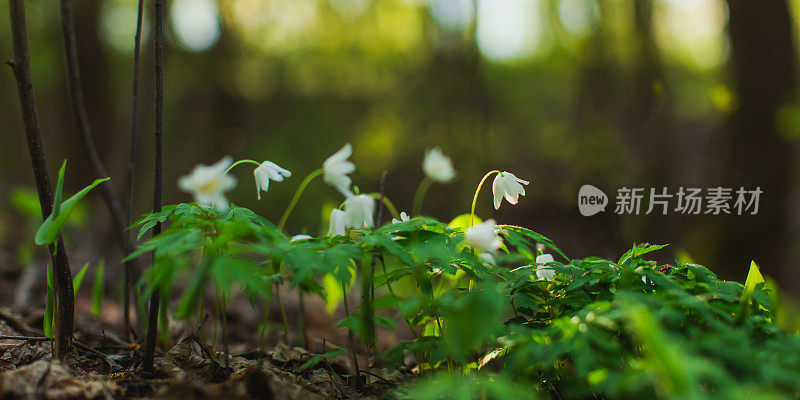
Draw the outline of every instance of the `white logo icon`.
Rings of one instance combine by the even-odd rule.
[[[578,206],[580,213],[584,216],[591,216],[604,211],[606,206],[608,203],[608,197],[603,191],[591,185],[584,185],[579,189],[578,200]]]

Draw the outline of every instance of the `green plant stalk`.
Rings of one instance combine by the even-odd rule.
[[[413,335],[415,339],[420,337],[419,336],[408,319],[404,317],[403,318],[404,322],[406,323]],[[387,281],[386,285],[391,295],[395,298],[399,298],[394,291],[392,287],[390,282]],[[388,273],[384,262],[381,259],[381,264],[384,274],[388,276]]]
[[[289,326],[287,317],[286,313],[281,297],[279,284],[275,282],[275,298],[280,310],[283,324],[283,334],[285,343],[289,344]],[[280,273],[281,267],[277,262],[273,262],[273,272],[276,274]]]
[[[289,216],[293,210],[300,198],[305,189],[315,177],[322,175],[323,171],[322,169],[317,169],[306,176],[299,186],[286,209],[282,215],[278,225],[277,224],[277,229],[282,232],[286,222]]]
[[[470,217],[470,223],[469,227],[472,227],[474,223],[475,209],[479,193],[485,181],[493,174],[498,173],[502,173],[498,170],[493,170],[486,173],[480,181],[474,194],[472,204],[471,202]]]
[[[424,198],[427,192],[431,186],[433,182],[431,179],[426,176],[421,182],[416,190],[413,202],[412,211],[412,216],[417,216],[421,215],[421,210]]]
[[[249,159],[244,159],[234,162],[231,166],[227,168],[225,172],[226,174],[230,172],[234,167],[241,164],[248,163],[254,164],[260,166],[261,163],[258,163],[257,161]]]
[[[441,319],[437,316],[435,317],[436,321],[436,322],[442,342],[446,344],[445,337],[445,333],[443,327],[441,323]],[[447,356],[446,359],[446,363],[448,367],[448,372],[451,373],[453,372],[453,366],[449,356]]]
[[[348,337],[351,356],[354,372],[354,384],[357,389],[360,387],[360,372],[355,347],[355,343],[354,336],[352,330],[348,327]],[[346,286],[346,282],[342,281],[342,288],[344,296],[343,300],[346,317],[349,318],[350,316],[350,312],[347,291]]]

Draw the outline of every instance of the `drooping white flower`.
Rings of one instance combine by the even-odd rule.
[[[423,170],[427,177],[437,182],[444,183],[450,182],[455,176],[455,170],[453,167],[451,159],[443,154],[440,149],[437,147],[427,151],[423,161]]]
[[[502,199],[505,198],[509,203],[513,205],[517,204],[519,195],[525,196],[525,190],[523,185],[527,185],[530,183],[522,179],[518,178],[513,174],[507,171],[504,171],[497,174],[493,182],[492,188],[494,199],[494,205],[495,209],[499,209]]]
[[[346,213],[339,209],[333,209],[330,216],[330,221],[328,235],[331,236],[342,236],[346,234]]]
[[[309,235],[303,234],[300,234],[293,236],[290,240],[291,243],[312,239],[313,237]]]
[[[257,195],[258,200],[260,200],[260,193],[262,190],[266,193],[268,190],[269,179],[280,183],[286,177],[291,177],[291,172],[270,161],[264,161],[254,170],[254,174],[256,183]]]
[[[498,236],[495,222],[493,219],[489,219],[480,224],[468,228],[465,233],[466,239],[466,243],[470,246],[483,252],[492,252],[498,250],[502,244],[502,239]]]
[[[233,189],[237,184],[236,178],[225,172],[232,163],[231,157],[227,156],[211,166],[200,164],[196,165],[190,174],[184,176],[179,179],[178,185],[181,190],[191,193],[198,204],[205,206],[214,206],[217,210],[225,212],[228,208],[228,201],[224,193]]]
[[[546,267],[546,264],[555,261],[552,255],[548,254],[541,254],[536,257],[535,263],[537,264],[536,276],[538,280],[554,281],[555,276],[555,272],[552,268]]]
[[[369,195],[363,194],[358,195],[351,195],[344,201],[344,211],[346,214],[346,223],[347,227],[355,229],[362,229],[366,227],[374,227],[373,216],[375,208],[375,199]]]
[[[393,218],[392,221],[393,225],[394,224],[402,222],[406,222],[410,220],[411,219],[409,215],[405,212],[401,212],[400,215],[400,219]]]
[[[350,193],[351,178],[348,175],[356,170],[355,164],[348,160],[352,153],[352,147],[349,143],[325,160],[323,164],[323,178],[325,182],[335,187],[346,196]]]
[[[492,254],[490,253],[482,253],[478,256],[482,259],[491,265],[496,265],[496,262]]]

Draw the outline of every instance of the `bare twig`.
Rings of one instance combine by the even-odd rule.
[[[82,89],[72,6],[71,0],[60,0],[60,7],[61,24],[71,104],[84,154],[90,165],[96,178],[104,178],[109,176],[100,158],[94,143],[86,110]],[[128,253],[133,251],[134,247],[126,230],[128,221],[120,203],[118,195],[111,181],[107,181],[100,185],[102,196],[110,213],[116,232],[117,239],[122,251]],[[129,269],[136,268],[137,260],[129,260],[125,265],[127,278]],[[126,313],[128,304],[126,303]]]
[[[137,23],[135,36],[134,55],[133,77],[132,100],[131,122],[130,131],[130,154],[128,166],[128,176],[127,211],[127,225],[131,225],[133,221],[133,210],[134,188],[136,144],[137,120],[138,114],[138,95],[139,63],[141,47],[141,39],[144,3],[143,5],[143,0],[138,0],[138,6]],[[124,299],[124,321],[128,331],[132,330],[130,314],[130,294],[133,289],[133,283],[137,281],[140,270],[131,263],[127,261],[125,266]],[[126,230],[127,242],[131,243],[132,241],[130,232]],[[139,298],[138,293],[134,297],[135,301]]]
[[[155,78],[155,116],[154,121],[155,151],[154,185],[153,212],[161,212],[163,163],[163,80],[164,76],[163,63],[163,0],[154,0],[154,56]],[[152,372],[157,334],[158,314],[160,291],[156,289],[151,293],[148,325],[143,362],[143,369],[147,372]],[[158,235],[161,231],[161,224],[157,223],[153,229],[153,235]]]
[[[51,213],[53,208],[53,192],[42,144],[36,103],[31,76],[24,0],[9,0],[10,17],[13,46],[14,60],[8,63],[12,68],[16,79],[30,159],[32,164],[43,220]],[[55,250],[50,245],[50,251],[55,279],[55,291],[59,301],[56,316],[56,339],[53,348],[56,359],[68,356],[73,327],[74,296],[71,273],[66,251],[60,235]]]
[[[35,336],[31,336],[9,335],[0,335],[0,340],[12,340],[35,341],[52,341],[53,339],[52,338]]]

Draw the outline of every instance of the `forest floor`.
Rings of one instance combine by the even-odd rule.
[[[89,301],[77,296],[73,354],[64,363],[52,360],[50,342],[42,338],[43,305],[32,304],[0,307],[0,399],[116,399],[131,398],[154,399],[310,399],[383,398],[400,383],[416,376],[412,370],[390,371],[359,357],[361,377],[357,382],[346,353],[320,362],[306,369],[299,368],[315,355],[337,349],[348,341],[344,329],[336,329],[334,319],[325,313],[320,300],[310,300],[307,326],[308,348],[284,344],[277,332],[261,339],[257,327],[261,313],[245,301],[232,303],[227,314],[228,326],[224,336],[228,338],[230,356],[226,359],[217,325],[210,320],[182,323],[171,320],[167,344],[162,342],[156,354],[155,373],[145,374],[141,370],[142,349],[138,340],[127,340],[122,324],[122,309],[114,299],[106,299],[101,319],[91,315]],[[0,304],[12,304],[16,273],[4,273],[0,293]],[[285,299],[287,314],[296,318],[297,299]],[[393,344],[397,338],[383,336],[382,348]],[[270,309],[270,317],[275,320],[281,313]],[[44,298],[44,293],[33,293],[32,299]],[[24,336],[32,339],[8,339],[15,336]]]

